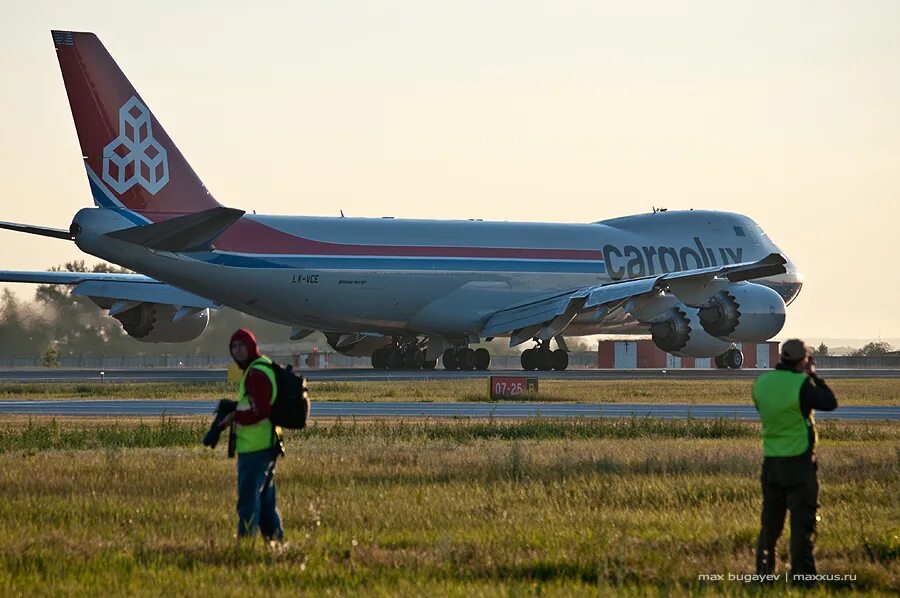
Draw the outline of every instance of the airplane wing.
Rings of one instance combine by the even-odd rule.
[[[72,294],[91,298],[98,304],[117,304],[121,308],[116,310],[114,305],[111,314],[119,313],[140,303],[157,303],[197,309],[220,308],[220,304],[143,275],[109,273],[0,271],[0,282],[11,282],[41,284],[59,284],[73,286]]]
[[[480,331],[482,336],[488,337],[511,333],[510,345],[514,346],[532,338],[547,340],[561,333],[579,314],[604,309],[608,312],[639,296],[656,293],[668,290],[688,306],[697,306],[729,284],[784,273],[786,261],[780,254],[772,254],[755,262],[745,262],[728,266],[697,269],[614,282],[603,285],[580,288],[510,306],[491,314]]]

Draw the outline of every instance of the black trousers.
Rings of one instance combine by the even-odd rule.
[[[816,516],[818,496],[817,466],[813,456],[795,457],[768,457],[764,459],[761,478],[763,499],[760,534],[758,540],[756,556],[756,569],[758,574],[769,574],[774,572],[776,543],[783,529],[786,511],[791,511],[790,524],[791,574],[817,574],[813,552],[816,534]]]

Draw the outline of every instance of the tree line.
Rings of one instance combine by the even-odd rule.
[[[894,351],[893,347],[888,343],[883,341],[870,342],[859,348],[847,353],[848,357],[881,357],[890,354]],[[830,348],[822,342],[814,351],[814,355],[818,357],[831,356]]]

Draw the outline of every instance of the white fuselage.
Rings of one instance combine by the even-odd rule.
[[[112,209],[81,210],[74,219],[82,232],[75,238],[79,247],[88,253],[258,317],[298,327],[337,332],[367,332],[396,335],[424,334],[451,337],[476,335],[489,314],[519,302],[555,292],[665,272],[760,259],[779,250],[750,218],[733,213],[700,211],[662,212],[586,224],[559,224],[465,221],[243,216],[303,241],[302,251],[270,253],[243,250],[180,254],[157,252],[106,237],[104,233],[134,225]],[[566,334],[642,331],[633,320],[612,314],[601,320],[581,316]],[[773,287],[789,302],[799,290],[799,275],[789,262],[787,274],[758,281]]]

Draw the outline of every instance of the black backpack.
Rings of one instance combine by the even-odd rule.
[[[269,365],[274,373],[277,387],[275,400],[272,405],[269,420],[275,425],[290,429],[303,429],[306,425],[310,411],[310,403],[305,377],[296,375],[291,368],[287,368],[273,362]]]

